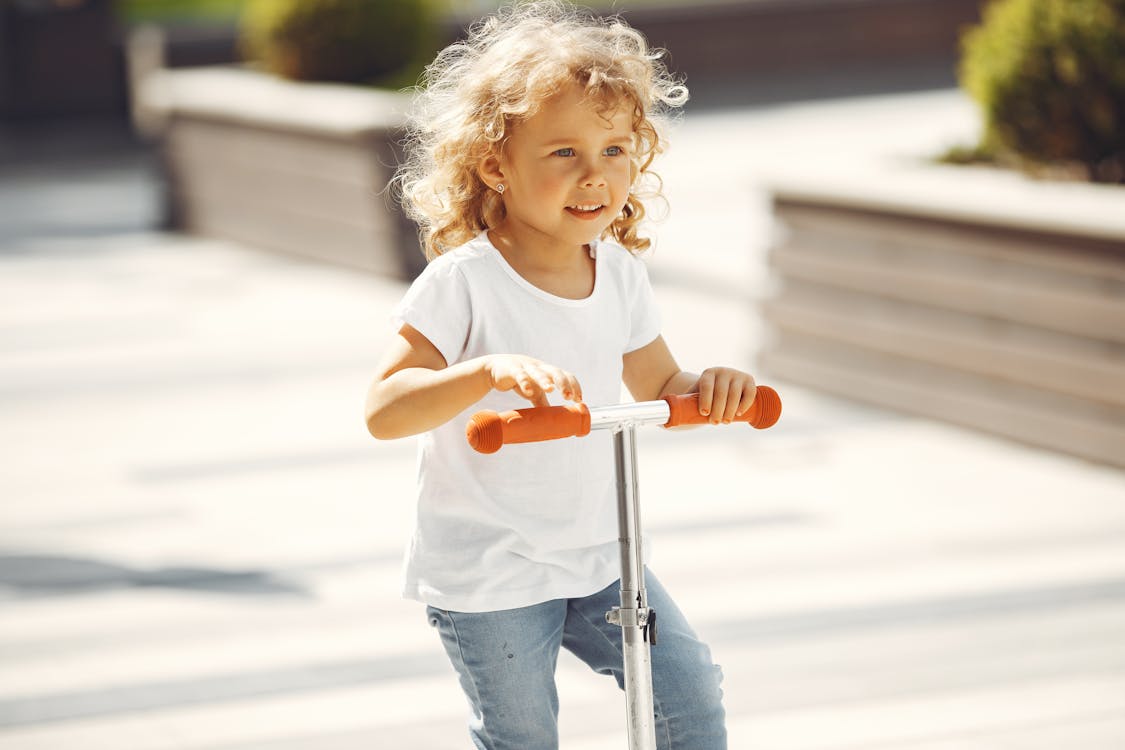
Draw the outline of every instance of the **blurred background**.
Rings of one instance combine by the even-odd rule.
[[[786,409],[777,427],[640,434],[640,487],[654,568],[723,665],[731,747],[822,750],[1118,750],[1125,745],[1125,7],[1114,0],[626,0],[591,5],[622,16],[661,48],[693,94],[658,164],[669,206],[651,227],[656,249],[646,255],[673,352],[688,370],[722,363],[749,369],[780,392]],[[362,425],[363,394],[391,330],[387,315],[424,264],[414,232],[387,191],[412,86],[427,60],[497,3],[379,0],[0,0],[0,746],[13,749],[278,750],[466,747],[464,699],[420,605],[399,599],[399,564],[411,528],[415,442],[374,442]],[[563,748],[624,748],[624,703],[615,686],[564,653],[558,664]]]

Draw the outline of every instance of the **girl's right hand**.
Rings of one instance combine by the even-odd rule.
[[[577,402],[582,401],[581,387],[573,374],[539,360],[521,355],[492,355],[487,358],[484,368],[489,377],[492,389],[503,391],[514,391],[531,402],[535,406],[549,406],[546,394],[558,389],[564,398]]]

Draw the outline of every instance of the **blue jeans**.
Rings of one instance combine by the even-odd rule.
[[[599,674],[612,675],[623,689],[621,627],[606,623],[604,613],[619,603],[619,582],[585,598],[552,600],[524,608],[480,613],[461,613],[427,607],[429,622],[436,627],[471,707],[469,727],[474,746],[482,750],[555,750],[558,746],[558,699],[554,676],[560,646],[565,647]],[[726,748],[720,668],[712,663],[709,647],[701,643],[656,577],[646,571],[648,605],[658,613],[658,643],[651,649],[657,746],[662,750],[718,750]]]

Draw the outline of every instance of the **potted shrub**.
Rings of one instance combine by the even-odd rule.
[[[787,230],[770,255],[779,291],[765,306],[773,341],[762,364],[778,376],[888,407],[960,424],[1125,467],[1125,189],[1121,183],[1125,145],[1125,5],[1119,0],[999,0],[988,7],[982,24],[965,35],[962,84],[980,102],[984,129],[981,147],[969,150],[994,164],[1030,170],[1032,175],[990,166],[884,163],[834,179],[778,179],[773,186],[774,211]]]
[[[249,0],[242,14],[240,36],[249,65],[156,71],[145,77],[141,95],[148,111],[159,113],[171,191],[173,224],[188,230],[403,278],[414,276],[424,264],[413,226],[403,217],[387,187],[398,162],[397,146],[410,97],[396,88],[412,83],[437,46],[433,10],[426,0]]]
[[[974,151],[988,161],[1038,172],[1048,168],[1065,169],[1093,182],[1125,183],[1125,4],[1110,0],[1007,0],[987,6],[984,23],[966,33],[960,75],[963,86],[982,109],[985,125],[982,141]]]

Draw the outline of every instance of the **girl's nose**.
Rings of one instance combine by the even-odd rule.
[[[600,188],[604,187],[606,183],[604,172],[595,168],[591,168],[586,171],[585,175],[581,181],[583,187]]]
[[[606,184],[604,165],[600,163],[600,159],[591,159],[587,157],[582,160],[582,171],[579,182],[583,188],[603,188]]]

